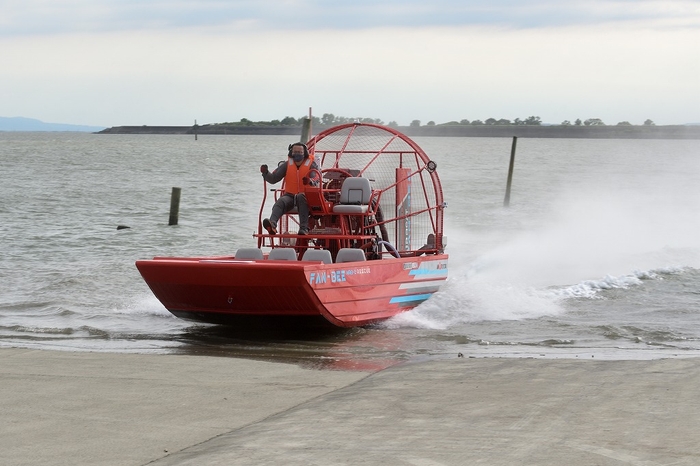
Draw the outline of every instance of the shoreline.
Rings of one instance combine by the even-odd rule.
[[[0,348],[0,405],[4,421],[0,427],[0,459],[3,464],[23,465],[44,464],[154,465],[337,464],[483,464],[500,465],[523,464],[582,466],[592,464],[697,464],[700,459],[696,433],[700,425],[700,401],[695,395],[700,379],[700,358],[630,361],[482,358],[456,358],[402,363],[380,371],[357,372],[305,369],[288,364],[209,356],[96,353]]]
[[[556,138],[607,139],[700,139],[700,125],[636,126],[531,126],[519,125],[501,126],[481,125],[477,126],[463,125],[437,125],[417,127],[400,126],[395,129],[410,137],[487,137]],[[302,130],[301,125],[289,126],[265,126],[259,125],[245,126],[221,125],[183,126],[118,126],[105,129],[93,134],[148,134],[181,135],[300,135]],[[313,127],[314,135],[328,128],[323,126]]]

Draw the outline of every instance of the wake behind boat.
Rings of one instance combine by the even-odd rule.
[[[258,247],[238,249],[234,256],[181,258],[163,257],[137,261],[136,266],[156,297],[174,315],[189,320],[218,323],[232,323],[245,318],[290,319],[294,321],[322,320],[341,327],[361,326],[387,319],[424,302],[446,282],[448,257],[444,252],[446,242],[443,236],[443,214],[446,206],[435,164],[416,143],[392,128],[373,124],[351,123],[330,128],[311,139],[306,147],[319,168],[313,177],[321,183],[305,184],[304,189],[310,213],[307,235],[296,234],[300,227],[295,209],[281,216],[277,229],[281,234],[270,234],[262,228],[262,217],[266,208],[268,188],[266,182],[255,237]],[[274,201],[284,193],[284,186],[274,191]]]

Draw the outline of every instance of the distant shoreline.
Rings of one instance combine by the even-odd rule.
[[[680,125],[656,126],[555,126],[497,125],[437,125],[433,126],[400,126],[395,129],[410,137],[512,137],[535,138],[581,138],[604,139],[700,139],[700,126]],[[249,126],[227,125],[197,125],[196,135],[301,135],[301,125],[274,126],[253,125]],[[175,135],[195,135],[195,126],[144,126],[118,126],[105,129],[94,134],[152,134]],[[317,134],[327,128],[326,126],[315,126],[312,133]]]

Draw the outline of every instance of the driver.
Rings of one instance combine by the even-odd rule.
[[[313,155],[309,153],[308,147],[304,143],[298,142],[288,146],[288,160],[284,163],[280,163],[274,171],[270,172],[267,165],[261,165],[260,170],[263,177],[268,183],[275,184],[284,178],[284,193],[274,204],[270,217],[263,220],[263,226],[269,234],[277,235],[277,224],[280,217],[296,206],[298,211],[300,228],[297,234],[302,235],[308,234],[309,209],[304,190],[307,184],[316,185],[319,168],[314,159]]]

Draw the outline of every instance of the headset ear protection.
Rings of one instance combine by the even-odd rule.
[[[307,145],[301,142],[297,142],[297,143],[290,144],[288,147],[288,157],[292,157],[292,150],[294,146],[301,146],[304,150],[304,157],[305,159],[309,157],[309,151]]]

